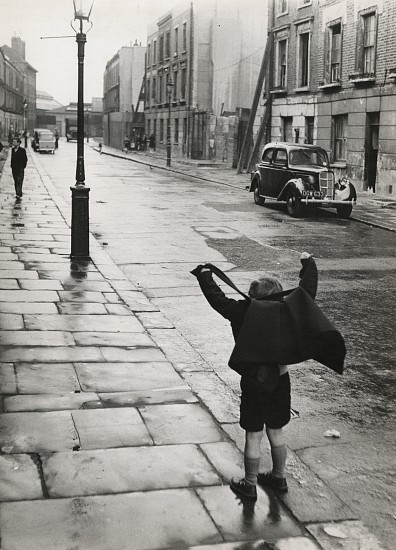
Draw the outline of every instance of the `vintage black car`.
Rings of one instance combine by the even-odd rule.
[[[356,201],[356,190],[350,181],[345,177],[335,182],[334,174],[329,168],[329,161],[326,151],[319,146],[293,143],[275,142],[266,144],[263,150],[261,162],[257,164],[251,175],[250,191],[254,193],[254,200],[256,204],[263,205],[266,199],[286,202],[287,211],[291,217],[299,217],[303,214],[305,206],[335,207],[339,217],[348,218]]]

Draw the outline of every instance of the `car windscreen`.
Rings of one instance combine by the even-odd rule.
[[[320,149],[306,149],[303,148],[290,151],[289,156],[289,164],[299,166],[320,166],[318,167],[328,166],[328,160],[327,155],[325,151]]]

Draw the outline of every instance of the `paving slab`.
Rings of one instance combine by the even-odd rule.
[[[1,279],[0,282],[0,289],[3,290],[17,290],[21,288],[19,285],[17,280],[11,279]]]
[[[150,329],[159,328],[171,329],[175,328],[173,324],[160,312],[146,312],[148,313],[142,312],[144,313],[136,313],[138,318],[146,329]]]
[[[0,301],[3,302],[55,302],[59,301],[59,297],[57,293],[53,291],[40,291],[18,290],[0,290]]]
[[[75,341],[71,333],[60,331],[21,331],[7,330],[0,333],[0,346],[41,346],[46,345],[55,346],[71,346],[75,345]]]
[[[106,303],[107,301],[103,294],[104,293],[99,292],[82,290],[77,290],[75,291],[62,291],[58,292],[59,297],[61,302],[72,302],[95,303]]]
[[[86,450],[90,449],[111,448],[133,446],[152,445],[152,439],[137,410],[133,408],[113,408],[111,409],[81,410],[75,410],[71,412],[74,423],[79,436],[81,449]]]
[[[69,315],[105,315],[113,312],[108,312],[105,304],[97,303],[87,303],[65,302],[56,304],[60,314]],[[130,312],[127,313],[130,315]]]
[[[272,494],[268,494],[259,488],[257,501],[242,500],[235,495],[228,486],[197,488],[198,495],[203,502],[207,510],[226,541],[263,539],[270,542],[275,542],[278,538],[300,536],[304,533],[299,525],[286,511],[279,500]]]
[[[133,349],[141,347],[147,347],[145,348],[155,347],[155,343],[147,334],[134,332],[127,333],[127,332],[120,333],[96,332],[77,332],[73,334],[77,345],[90,346],[113,346],[128,347],[128,349]]]
[[[184,548],[194,545],[222,542],[222,538],[197,496],[194,490],[184,489],[167,490],[103,496],[44,500],[29,502],[4,503],[0,505],[1,514],[2,548],[6,550],[71,550],[71,546],[86,550],[124,550],[133,546],[133,550],[154,550]]]
[[[48,457],[42,456],[42,464],[45,483],[50,497],[61,497],[112,494],[140,491],[149,491],[159,489],[184,488],[221,484],[221,480],[212,467],[196,446],[192,445],[170,445],[172,446],[127,448],[63,453],[55,453]]]
[[[42,485],[38,465],[38,459],[33,455],[17,454],[11,455],[0,455],[0,469],[1,473],[0,480],[0,501],[10,501],[39,499],[44,498]]]
[[[107,303],[109,304],[105,304],[106,311],[110,314],[119,316],[121,315],[125,316],[126,315],[131,315],[131,311],[126,305],[120,304],[115,304]]]
[[[86,360],[87,361],[103,361],[103,356],[99,348],[93,347],[64,347],[60,346],[56,347],[48,346],[43,347],[37,346],[26,346],[20,347],[0,346],[0,356],[4,362],[10,362],[69,362]]]
[[[99,395],[101,400],[106,408],[117,407],[134,407],[146,405],[173,403],[194,403],[198,401],[197,397],[192,393],[188,385],[182,385],[176,388],[165,388],[128,392],[106,393],[100,393]]]
[[[244,464],[243,453],[239,451],[235,444],[227,441],[219,441],[221,442],[205,443],[200,445],[201,450],[226,482],[228,482],[233,478],[240,478],[244,476]]]
[[[330,522],[307,525],[308,530],[318,542],[323,550],[334,550],[334,548],[341,550],[384,550],[384,548],[373,534],[369,532],[365,526],[359,521],[346,521],[338,523],[332,523]]]
[[[164,361],[166,360],[165,356],[161,350],[155,347],[140,347],[124,349],[120,347],[108,347],[99,348],[105,360],[111,362],[143,362]]]
[[[51,315],[59,313],[57,307],[54,303],[41,303],[37,302],[33,303],[26,303],[20,302],[12,303],[0,302],[0,313],[9,313],[25,315],[26,314],[49,314]]]
[[[75,370],[72,363],[45,363],[36,362],[32,363],[19,363],[15,365],[15,375],[17,382],[17,391],[14,393],[23,394],[47,394],[73,392],[81,390]]]
[[[39,277],[37,271],[27,270],[23,271],[19,270],[10,269],[10,265],[8,265],[8,268],[1,271],[1,279],[17,279],[18,277],[22,277],[25,279],[38,279]]]
[[[0,363],[0,394],[16,394],[17,392],[16,379],[16,375],[14,365],[9,363]]]
[[[54,317],[47,315],[26,315],[24,317],[26,328],[30,330],[63,330],[75,332],[97,331],[101,332],[105,331],[110,332],[143,332],[144,329],[140,322],[133,316],[126,317],[114,315],[83,315],[71,314],[69,315],[59,315]]]
[[[200,404],[169,404],[164,405],[158,405],[146,406],[138,408],[156,445],[160,445],[184,443],[202,443],[218,441],[222,441],[223,437],[212,416],[204,410]]]
[[[63,289],[67,291],[75,291],[84,292],[88,291],[99,292],[113,292],[113,288],[107,281],[101,280],[94,281],[94,280],[74,280],[70,281],[63,281]]]
[[[0,277],[1,275],[1,271],[6,270],[14,270],[18,271],[26,269],[25,268],[24,263],[17,260],[1,260],[0,258]]]
[[[14,314],[0,313],[0,330],[23,330],[24,328],[23,317],[20,315]]]
[[[268,541],[262,539],[257,541],[244,542],[240,541],[237,542],[212,545],[199,546],[189,547],[189,550],[323,550],[313,541],[306,537],[294,537],[290,538],[284,538],[272,543],[267,544]]]
[[[169,363],[165,362],[149,362],[147,363],[76,363],[75,367],[81,386],[84,391],[102,392],[106,393],[113,392],[125,392],[137,390],[147,390],[169,388],[178,388],[184,385],[180,377]]]
[[[71,450],[79,443],[77,434],[74,427],[72,417],[70,413],[65,411],[55,411],[57,412],[27,413],[8,413],[0,415],[0,441],[1,451],[7,454],[26,453],[61,451]]]
[[[118,292],[122,300],[127,304],[131,311],[142,312],[159,312],[158,307],[151,303],[142,292],[129,290],[120,290]]]
[[[91,406],[103,407],[102,403],[97,394],[90,392],[82,392],[78,393],[64,393],[55,394],[49,393],[5,396],[3,400],[3,408],[4,412],[38,412],[64,410],[72,410],[84,408]]]
[[[49,290],[62,291],[63,288],[59,281],[43,280],[42,279],[36,280],[32,280],[28,279],[26,280],[20,277],[19,276],[18,281],[21,289],[26,290]]]

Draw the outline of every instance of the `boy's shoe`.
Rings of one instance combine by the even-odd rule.
[[[256,486],[245,482],[247,481],[243,478],[239,480],[233,479],[230,482],[230,487],[233,492],[239,496],[253,500],[257,500],[257,491]]]
[[[288,492],[288,487],[287,483],[286,478],[280,478],[273,475],[272,472],[267,472],[265,473],[258,473],[258,477],[257,479],[259,484],[265,487],[269,487],[279,492]]]

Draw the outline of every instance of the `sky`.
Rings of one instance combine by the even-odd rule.
[[[37,71],[37,90],[44,91],[52,95],[54,99],[65,105],[77,100],[77,45],[70,23],[74,17],[73,0],[0,0],[0,45],[11,45],[11,36],[19,36],[26,44],[26,59]],[[147,28],[181,0],[94,0],[91,16],[93,27],[87,35],[87,42],[85,46],[84,79],[84,101],[90,102],[92,97],[103,97],[103,75],[106,64],[121,47],[133,44],[136,40],[145,47],[147,36]],[[65,36],[73,36],[69,38],[39,39],[44,36]],[[77,8],[82,0],[76,0]],[[87,0],[87,5],[91,5],[92,0]]]

